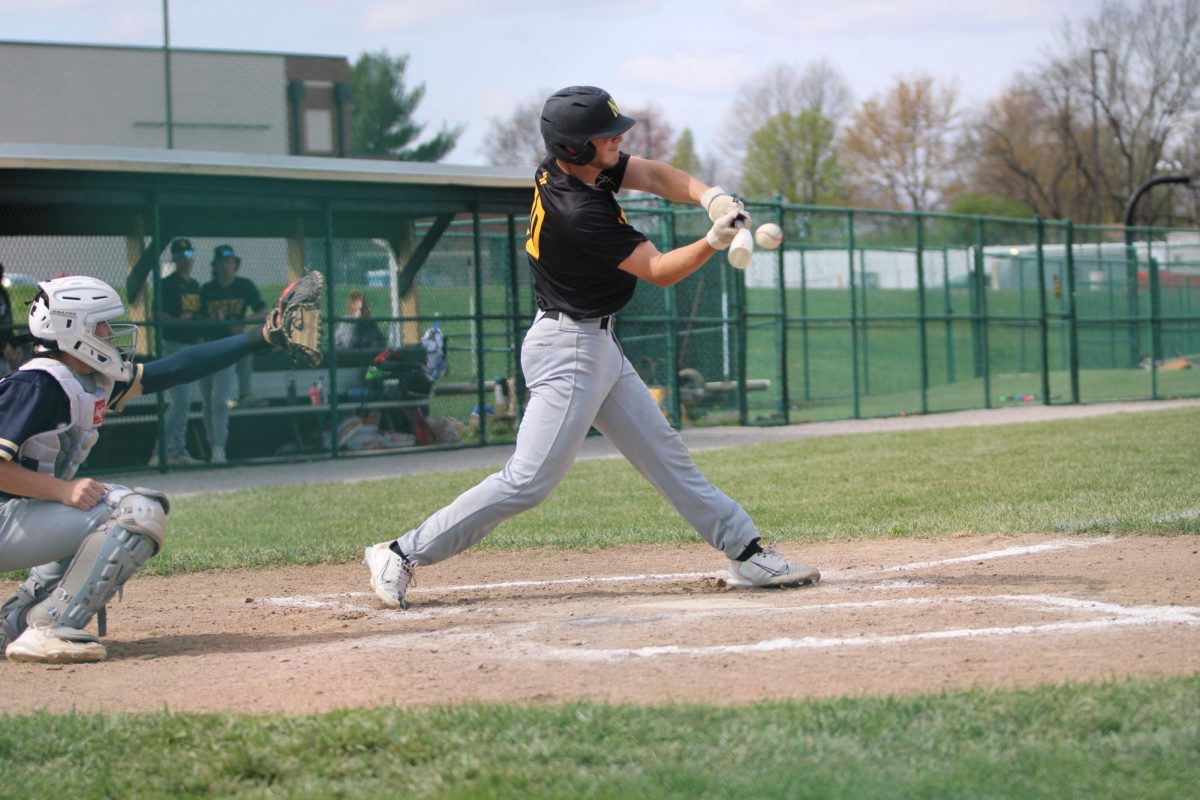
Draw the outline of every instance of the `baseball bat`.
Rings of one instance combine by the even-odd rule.
[[[750,229],[741,224],[728,250],[727,257],[729,264],[738,269],[744,269],[750,264],[753,253],[754,245],[753,236]]]

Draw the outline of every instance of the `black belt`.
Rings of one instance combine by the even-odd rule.
[[[608,315],[600,318],[590,318],[598,320],[600,330],[608,330],[612,319],[612,315]],[[544,312],[544,317],[547,318],[557,320],[564,316],[563,312],[556,310],[549,310]],[[575,320],[581,322],[590,320]]]

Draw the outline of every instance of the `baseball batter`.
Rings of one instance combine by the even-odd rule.
[[[548,155],[536,171],[526,246],[539,311],[523,342],[521,361],[530,396],[512,457],[504,467],[398,539],[369,546],[363,556],[373,590],[387,607],[402,608],[416,567],[437,563],[469,548],[505,520],[542,502],[561,481],[594,425],[711,545],[729,559],[728,580],[737,586],[770,587],[811,584],[820,580],[818,569],[790,562],[775,550],[763,547],[754,523],[740,505],[711,485],[693,463],[680,436],[666,420],[614,336],[615,314],[631,300],[639,278],[665,288],[697,271],[715,253],[727,249],[739,229],[751,225],[741,201],[666,164],[620,152],[621,137],[636,121],[622,114],[609,94],[595,87],[577,86],[558,91],[544,103],[540,124]],[[622,188],[648,192],[675,202],[700,203],[713,225],[704,238],[664,253],[628,223],[614,195]]]
[[[113,288],[96,278],[76,276],[42,282],[29,310],[29,336],[35,344],[34,357],[0,381],[0,572],[30,568],[27,578],[0,608],[0,645],[12,660],[57,663],[102,661],[108,653],[98,638],[84,630],[91,618],[163,544],[169,503],[162,493],[150,489],[109,484],[74,476],[97,440],[108,410],[120,410],[129,399],[190,381],[235,363],[240,358],[273,345],[292,347],[280,331],[285,319],[284,301],[264,326],[216,341],[188,346],[169,356],[142,365],[130,362],[137,325],[112,322],[126,314],[124,304]],[[324,287],[318,272],[300,280]]]

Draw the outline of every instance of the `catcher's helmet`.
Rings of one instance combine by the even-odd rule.
[[[131,358],[134,348],[133,335],[139,327],[135,324],[114,324],[109,322],[126,314],[125,306],[116,291],[99,279],[81,276],[73,276],[39,282],[37,294],[29,309],[28,322],[31,335],[45,348],[71,354],[104,375],[117,380],[128,380]],[[97,325],[108,321],[110,330],[108,335],[97,334]]]
[[[550,96],[543,105],[540,120],[540,128],[548,153],[558,159],[572,164],[587,165],[595,156],[595,148],[589,141],[594,137],[610,137],[622,134],[635,124],[636,120],[621,114],[614,100],[605,90],[589,86],[573,86],[561,90]]]

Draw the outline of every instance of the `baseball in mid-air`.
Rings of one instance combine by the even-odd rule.
[[[778,247],[783,241],[783,232],[781,228],[777,223],[769,222],[758,227],[754,235],[755,241],[759,247],[768,250],[772,250]]]

